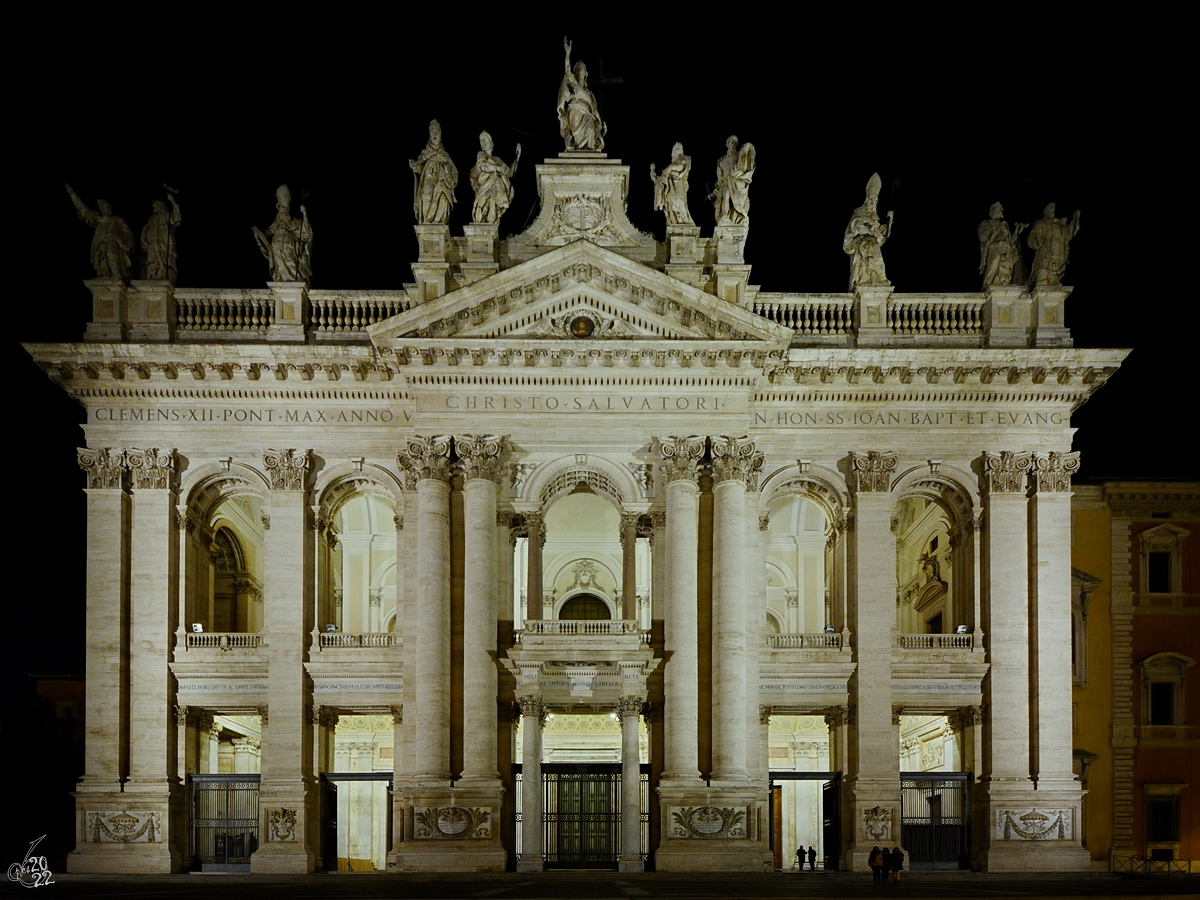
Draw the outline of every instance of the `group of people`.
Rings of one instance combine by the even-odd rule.
[[[798,870],[803,871],[805,859],[807,858],[810,870],[815,871],[816,867],[817,851],[815,846],[809,847],[806,852],[804,845],[800,845],[796,852]]]
[[[889,850],[886,846],[882,848],[874,845],[868,858],[868,864],[872,872],[873,882],[877,885],[886,884],[890,872],[894,883],[900,883],[900,874],[904,867],[904,852],[897,846]]]

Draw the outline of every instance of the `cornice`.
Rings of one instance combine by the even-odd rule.
[[[1108,482],[1102,488],[1104,499],[1114,515],[1130,518],[1150,518],[1153,513],[1169,513],[1182,518],[1200,518],[1200,482]]]

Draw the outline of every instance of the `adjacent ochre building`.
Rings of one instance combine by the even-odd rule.
[[[823,866],[863,868],[872,845],[903,845],[913,865],[1005,871],[1087,869],[1072,739],[1071,413],[1119,367],[1124,351],[1074,349],[1063,316],[1070,287],[996,285],[979,294],[906,294],[865,282],[847,294],[770,293],[751,284],[742,252],[749,224],[669,225],[663,244],[633,228],[624,214],[629,168],[597,151],[570,150],[537,166],[541,213],[526,232],[500,241],[498,225],[419,225],[415,283],[394,291],[314,290],[302,279],[243,290],[184,289],[167,280],[89,280],[95,310],[83,343],[28,347],[47,373],[86,408],[88,548],[87,750],[70,871],[147,873],[242,866],[259,873],[340,869],[537,871],[547,866],[745,870],[793,864],[797,844],[817,845]]]

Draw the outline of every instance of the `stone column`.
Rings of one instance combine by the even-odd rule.
[[[163,812],[163,841],[138,849],[142,871],[157,873],[180,871],[184,854],[176,834],[166,826],[182,796],[176,770],[169,660],[176,625],[178,573],[174,450],[128,450],[125,455],[133,489],[130,563],[129,775],[123,791],[140,797],[125,801]]]
[[[748,481],[754,489],[764,460],[749,438],[722,435],[711,438],[714,488],[713,611],[713,763],[712,780],[718,782],[745,782],[747,778],[746,756],[747,750],[747,632],[746,529],[745,494]]]
[[[544,867],[543,838],[543,813],[541,763],[542,757],[542,720],[545,709],[539,696],[527,695],[519,699],[522,717],[522,853],[517,865],[517,872],[541,872]]]
[[[659,451],[665,460],[667,553],[664,613],[665,647],[668,657],[664,671],[664,699],[665,767],[660,783],[680,782],[682,786],[699,786],[698,749],[698,693],[697,572],[699,461],[704,451],[704,438],[695,435],[686,437],[672,436],[658,441]]]
[[[411,436],[399,463],[417,479],[417,601],[413,613],[415,621],[412,631],[416,644],[414,677],[415,683],[416,714],[419,720],[414,743],[413,776],[415,781],[429,785],[448,785],[450,777],[450,687],[447,675],[450,669],[450,561],[449,538],[449,470],[450,436],[423,437]]]
[[[313,626],[311,541],[307,527],[307,477],[310,464],[309,450],[266,449],[262,459],[271,489],[264,545],[264,630],[267,635],[269,666],[268,705],[262,709],[262,773],[259,808],[263,819],[260,848],[251,857],[251,871],[256,874],[304,874],[316,870],[319,833],[317,793],[312,767],[312,730],[304,709],[310,698],[307,675],[304,668],[305,650]]]
[[[621,848],[618,871],[627,872],[644,872],[644,863],[640,854],[640,833],[641,827],[639,727],[639,719],[644,700],[636,696],[622,696],[618,702],[618,712],[620,719],[622,736],[621,741],[622,777],[621,804]]]
[[[849,583],[857,665],[851,688],[854,709],[847,717],[847,736],[850,762],[844,808],[852,825],[851,845],[844,847],[846,867],[852,872],[864,869],[872,845],[886,843],[891,845],[900,840],[899,760],[891,697],[891,661],[896,632],[896,558],[892,519],[894,503],[890,482],[898,460],[895,452],[851,451],[850,458],[854,511],[848,538],[851,572]]]
[[[526,512],[523,516],[527,531],[527,569],[526,620],[540,620],[542,616],[542,604],[543,572],[542,549],[545,543],[544,520],[540,511]]]
[[[621,527],[620,540],[622,548],[622,619],[628,620],[637,619],[637,581],[636,558],[638,523],[639,513],[626,511],[621,513]]]
[[[472,786],[475,782],[495,793],[499,804],[500,781],[497,766],[496,700],[498,679],[495,658],[497,647],[497,595],[496,525],[498,484],[501,476],[501,460],[506,443],[503,437],[466,435],[454,438],[463,473],[464,530],[463,695],[463,768],[460,786]]]

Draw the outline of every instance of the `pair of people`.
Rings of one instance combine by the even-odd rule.
[[[815,871],[816,865],[817,852],[815,846],[809,847],[806,853],[804,846],[800,845],[796,852],[798,870],[803,871],[805,857],[807,856],[810,870]]]
[[[904,853],[898,846],[891,849],[874,846],[868,858],[868,864],[872,871],[873,881],[877,886],[886,883],[889,872],[891,873],[893,882],[900,883],[900,874],[904,866]]]

